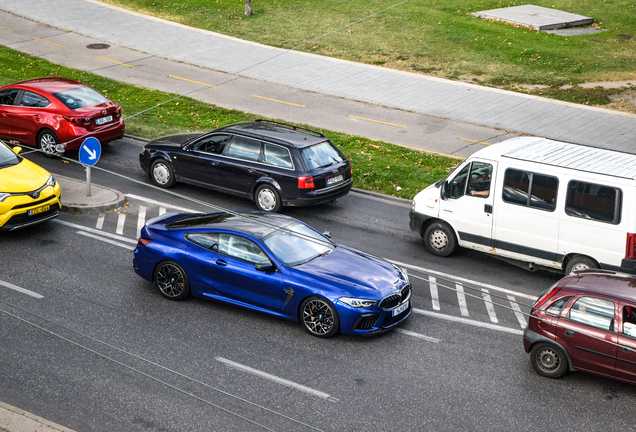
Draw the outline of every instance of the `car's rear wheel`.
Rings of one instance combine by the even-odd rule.
[[[302,302],[301,309],[301,321],[306,330],[314,336],[324,338],[332,337],[339,332],[340,328],[339,318],[334,306],[325,299],[318,297],[309,297]]]
[[[258,208],[263,211],[270,212],[279,212],[282,206],[281,200],[280,196],[274,187],[267,184],[265,184],[258,187],[255,193],[255,202]]]
[[[171,300],[182,300],[186,298],[190,295],[190,289],[189,280],[186,273],[183,268],[173,261],[166,261],[161,263],[156,267],[154,277],[155,283],[163,296]]]
[[[425,230],[424,239],[427,250],[433,255],[445,257],[451,255],[457,249],[457,242],[454,231],[445,223],[436,222],[432,224]]]
[[[566,266],[565,274],[569,274],[573,272],[591,269],[597,269],[598,266],[592,259],[585,256],[575,256],[569,260]]]
[[[169,188],[175,183],[174,172],[169,162],[168,162],[163,159],[156,159],[151,165],[150,172],[150,176],[153,183],[160,187],[165,188]]]
[[[57,145],[60,143],[55,133],[48,129],[45,129],[38,133],[36,147],[43,152],[45,156],[50,157],[55,157],[57,153]]]
[[[536,372],[545,377],[552,378],[559,378],[567,372],[568,368],[568,360],[562,350],[554,345],[547,343],[538,343],[532,348],[530,356],[532,365]]]

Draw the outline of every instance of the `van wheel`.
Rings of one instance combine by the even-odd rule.
[[[426,247],[429,252],[434,255],[444,257],[448,256],[455,252],[457,245],[457,240],[454,231],[446,224],[437,222],[430,225],[425,231],[424,238]]]
[[[566,266],[565,271],[566,275],[576,271],[580,271],[590,269],[599,269],[598,265],[591,259],[587,257],[583,256],[575,256],[569,260]]]
[[[552,344],[544,343],[537,343],[532,349],[530,354],[531,358],[531,363],[536,372],[545,377],[552,378],[559,378],[567,372],[568,368],[568,362],[566,357],[562,350]]]

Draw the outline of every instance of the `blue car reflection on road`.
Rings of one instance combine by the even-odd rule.
[[[319,337],[331,337],[340,331],[347,334],[372,335],[391,329],[405,320],[411,313],[411,287],[405,270],[379,258],[339,244],[300,221],[283,215],[260,212],[234,213],[169,213],[149,221],[142,230],[134,255],[133,265],[136,273],[148,281],[154,282],[163,296],[173,300],[182,300],[190,295],[217,300],[286,318],[301,323],[310,334]]]

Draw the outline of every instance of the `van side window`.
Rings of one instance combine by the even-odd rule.
[[[568,183],[565,212],[570,216],[614,224],[620,224],[621,190],[613,187],[573,180]]]
[[[556,207],[556,201],[558,186],[558,180],[556,177],[514,169],[507,169],[504,176],[503,201],[510,203],[548,211],[554,211]]]
[[[467,195],[476,196],[485,198],[488,197],[490,192],[491,178],[493,168],[491,164],[479,162],[472,162],[468,186],[467,187]]]
[[[463,167],[450,183],[450,198],[458,198],[464,195],[465,191],[466,181],[468,176],[468,172],[471,164],[467,164],[467,165]]]

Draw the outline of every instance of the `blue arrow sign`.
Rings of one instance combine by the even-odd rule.
[[[92,166],[96,164],[99,159],[101,155],[101,145],[98,139],[94,137],[89,137],[84,140],[80,148],[79,153],[79,158],[80,162],[84,165]]]

